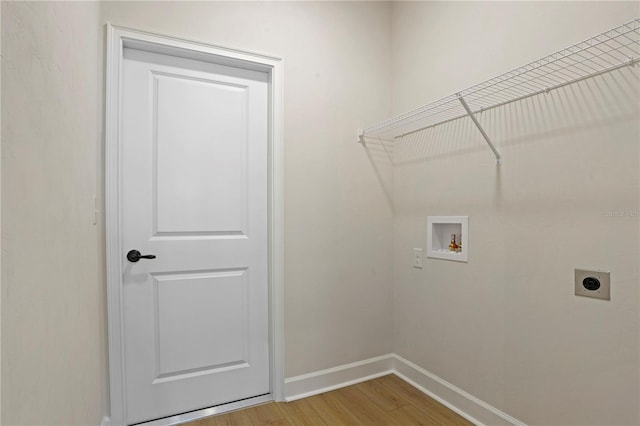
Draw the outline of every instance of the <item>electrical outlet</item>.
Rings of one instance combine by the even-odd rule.
[[[610,272],[596,269],[592,270],[582,269],[575,269],[575,295],[602,299],[606,300],[610,300]]]
[[[413,251],[413,267],[416,268],[422,268],[423,266],[423,249],[421,248],[414,248]]]

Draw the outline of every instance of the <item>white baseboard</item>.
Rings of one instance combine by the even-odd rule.
[[[110,417],[106,416],[102,417],[101,426],[110,426]]]
[[[285,401],[289,402],[340,388],[393,373],[393,364],[394,358],[392,354],[381,356],[332,368],[285,379]]]
[[[394,374],[452,410],[477,425],[500,425],[527,426],[522,422],[470,394],[432,373],[393,353],[394,361]]]
[[[389,354],[332,368],[285,379],[285,401],[289,402],[337,389],[390,374],[394,374],[470,421],[479,426],[496,425],[526,426],[524,423],[514,418],[417,365],[395,354]]]

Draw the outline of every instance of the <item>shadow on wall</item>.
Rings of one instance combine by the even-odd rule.
[[[372,138],[367,138],[364,145],[364,148],[378,180],[390,207],[393,212],[393,198],[392,194],[393,180],[393,152],[394,146],[393,142],[386,141],[382,139]]]
[[[476,116],[498,149],[520,144],[533,143],[550,137],[589,132],[597,128],[601,128],[638,119],[639,113],[639,97],[640,67],[636,66],[621,69],[558,89],[547,94],[539,95],[496,108],[484,111]],[[493,155],[471,120],[468,117],[433,127],[398,140],[392,148],[389,142],[388,150],[392,153],[391,160],[393,165],[399,166],[486,151],[488,159]]]

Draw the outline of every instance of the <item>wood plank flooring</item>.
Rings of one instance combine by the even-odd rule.
[[[394,375],[389,375],[380,378],[288,403],[270,403],[203,419],[187,425],[192,426],[282,426],[286,425],[301,426],[352,426],[405,425],[464,426],[473,424]]]

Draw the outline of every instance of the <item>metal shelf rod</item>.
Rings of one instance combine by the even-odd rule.
[[[474,114],[469,107],[463,97],[459,94],[456,95],[458,99],[466,111],[468,115],[472,120],[480,132],[495,155],[497,164],[500,165],[501,163],[501,155],[492,142],[486,133],[481,125],[476,118]]]

